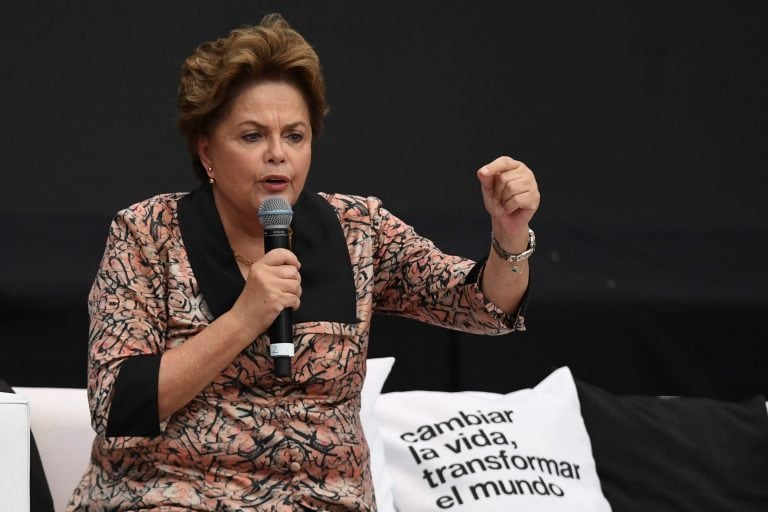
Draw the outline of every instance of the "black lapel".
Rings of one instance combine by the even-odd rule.
[[[293,229],[293,250],[301,263],[302,288],[301,307],[293,313],[294,323],[314,321],[331,321],[356,324],[356,292],[350,258],[344,234],[335,211],[324,199],[317,194],[304,191],[294,206]],[[229,310],[239,295],[245,283],[237,266],[214,202],[212,190],[207,183],[179,200],[178,213],[180,229],[189,260],[203,295],[213,315],[217,317]]]
[[[207,184],[198,188],[178,201],[178,214],[180,230],[190,263],[204,297],[214,317],[218,317],[230,309],[244,287],[244,281],[240,273],[215,205],[211,187]]]

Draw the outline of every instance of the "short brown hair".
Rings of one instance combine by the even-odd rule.
[[[313,136],[318,137],[322,131],[323,118],[327,112],[324,81],[318,57],[315,51],[299,33],[292,29],[281,15],[274,13],[264,16],[259,24],[232,30],[227,37],[202,44],[186,59],[181,69],[181,79],[178,91],[178,127],[187,142],[195,171],[201,181],[206,181],[208,177],[196,153],[196,142],[199,136],[209,134],[219,120],[226,115],[232,101],[245,86],[262,81],[284,81],[296,86],[302,94],[308,107]]]

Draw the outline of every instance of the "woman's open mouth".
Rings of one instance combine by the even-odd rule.
[[[288,187],[290,181],[287,176],[277,175],[268,175],[260,180],[260,183],[270,192],[280,192],[284,190]]]

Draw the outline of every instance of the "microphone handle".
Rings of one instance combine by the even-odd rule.
[[[274,374],[279,377],[285,377],[290,375],[293,338],[293,328],[292,311],[289,307],[282,310],[273,322],[268,331],[271,345],[280,344],[279,347],[283,347],[289,343],[291,346],[290,355],[272,355],[275,365]],[[290,231],[289,227],[265,227],[264,238],[265,253],[276,248],[280,248],[291,249]],[[271,354],[276,347],[271,347]],[[279,350],[280,354],[285,351]]]

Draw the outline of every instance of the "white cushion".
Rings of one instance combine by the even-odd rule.
[[[394,479],[394,503],[400,512],[433,511],[437,510],[498,512],[610,512],[610,506],[602,493],[573,378],[568,368],[560,368],[534,388],[503,394],[472,392],[453,393],[420,391],[385,393],[378,398],[376,412],[385,446],[387,463]]]
[[[89,407],[85,388],[13,387],[17,393],[30,399],[31,425],[53,501],[55,511],[59,512],[64,510],[76,486],[81,479],[89,462],[92,443],[95,435],[91,428]]]
[[[15,512],[29,512],[30,502],[29,477],[30,473],[29,408],[28,400],[22,396],[0,392],[0,502],[2,511]]]
[[[375,417],[374,410],[382,388],[395,360],[392,356],[383,358],[372,358],[367,360],[367,373],[361,393],[361,421],[364,433],[369,446],[371,470],[378,512],[395,512],[392,490],[393,484],[392,478],[387,468],[383,441]]]

